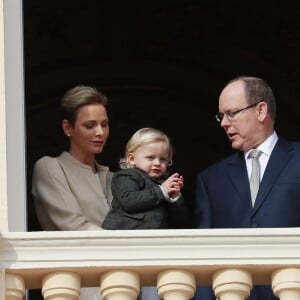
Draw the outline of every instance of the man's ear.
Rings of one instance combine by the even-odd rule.
[[[66,136],[70,137],[72,133],[72,127],[68,120],[64,119],[62,122],[62,128]]]
[[[266,117],[268,113],[268,104],[265,102],[260,102],[259,104],[258,102],[257,109],[259,121],[263,121]]]

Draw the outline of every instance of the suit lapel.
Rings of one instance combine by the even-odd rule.
[[[293,148],[291,143],[282,139],[279,139],[273,150],[261,182],[253,210],[253,215],[259,209],[267,197],[282,171],[288,163],[292,156],[292,152]]]
[[[239,195],[241,200],[242,201],[250,206],[251,205],[251,200],[249,182],[247,174],[246,164],[245,161],[243,152],[239,152],[234,155],[233,155],[231,159],[228,163],[228,175]]]

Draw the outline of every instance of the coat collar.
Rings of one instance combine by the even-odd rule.
[[[293,147],[292,143],[280,137],[273,150],[268,163],[263,177],[260,186],[252,213],[254,215],[261,206],[267,197],[270,192],[276,181],[292,156],[293,151]],[[252,208],[250,192],[249,179],[248,180],[246,165],[243,152],[238,152],[230,157],[228,164],[228,173],[229,177],[237,191],[243,201],[247,201],[248,205]]]
[[[265,200],[270,192],[273,186],[275,185],[278,178],[288,163],[292,156],[293,152],[293,147],[292,143],[285,140],[281,138],[278,141],[273,150],[268,163],[264,174],[262,179],[255,203],[253,213],[257,211]]]

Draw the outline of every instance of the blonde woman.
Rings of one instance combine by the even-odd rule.
[[[112,198],[111,187],[112,174],[107,167],[100,164],[95,160],[95,155],[100,154],[103,150],[109,135],[109,121],[106,110],[107,98],[94,88],[87,86],[77,86],[65,93],[60,103],[63,116],[62,121],[62,128],[70,144],[69,149],[57,157],[44,156],[35,163],[32,184],[32,193],[38,218],[43,230],[55,231],[60,230],[101,230],[101,225],[104,218],[109,211]],[[85,288],[81,290],[81,299],[88,300],[101,299],[99,289]]]

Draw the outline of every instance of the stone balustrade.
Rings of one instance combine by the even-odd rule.
[[[25,300],[26,289],[40,288],[45,300],[78,300],[81,287],[98,287],[105,300],[114,300],[119,299],[132,300],[137,299],[141,286],[156,286],[161,298],[167,300],[187,300],[193,297],[197,285],[211,285],[217,298],[221,300],[242,300],[247,298],[253,285],[267,284],[272,286],[275,295],[282,300],[300,300],[300,228],[287,228],[283,229],[225,229],[203,230],[161,230],[76,232],[27,232],[22,233],[2,232],[0,239],[0,299],[13,300]]]

